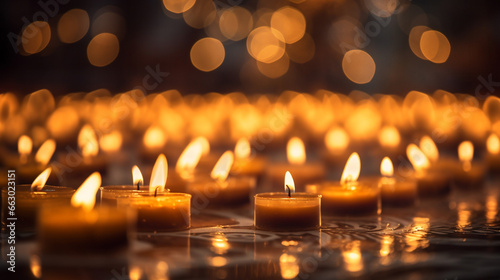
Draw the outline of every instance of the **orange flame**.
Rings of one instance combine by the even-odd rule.
[[[463,165],[463,169],[466,171],[470,171],[471,167],[471,162],[473,158],[474,151],[474,147],[471,141],[464,141],[459,145],[458,150],[458,152],[459,158]]]
[[[167,160],[164,154],[160,154],[157,159],[153,167],[153,168],[151,176],[149,190],[150,194],[152,194],[156,192],[162,192],[165,190],[165,186],[167,181],[168,169],[168,165]]]
[[[84,211],[88,212],[92,210],[95,204],[96,194],[101,184],[101,176],[99,172],[94,172],[89,176],[75,192],[71,199],[71,205],[74,207],[81,207]]]
[[[31,186],[31,191],[41,191],[44,187],[51,173],[51,167],[46,168],[43,172],[39,174],[33,182]]]
[[[136,165],[135,164],[132,168],[133,185],[136,186],[138,186],[138,188],[144,184],[144,181],[143,176],[138,166]]]
[[[193,173],[195,168],[199,162],[203,152],[203,144],[201,139],[197,138],[189,143],[180,156],[176,164],[175,169],[177,173],[182,174],[188,174]]]
[[[118,131],[114,131],[107,134],[102,135],[99,141],[100,148],[105,152],[115,152],[119,150],[120,150],[121,146],[122,146],[123,140],[122,134]]]
[[[350,155],[349,159],[348,159],[342,174],[341,179],[340,181],[342,185],[352,182],[356,182],[359,177],[361,165],[360,160],[359,154],[355,152]]]
[[[23,135],[19,138],[18,143],[18,151],[20,155],[20,159],[21,163],[26,163],[29,155],[30,153],[31,155],[33,143],[31,138],[30,137],[26,135]]]
[[[420,149],[428,159],[432,162],[436,162],[439,158],[439,152],[435,143],[429,136],[423,136],[420,141]]]
[[[326,146],[329,151],[333,152],[344,151],[347,147],[348,146],[350,141],[349,136],[343,128],[335,127],[329,130],[325,136],[324,140]]]
[[[249,142],[247,138],[242,138],[240,139],[239,139],[235,146],[235,150],[234,153],[236,158],[239,159],[246,159],[250,157],[251,151],[251,147]]]
[[[384,126],[380,131],[378,137],[379,142],[382,147],[394,148],[399,146],[401,140],[400,134],[396,127],[392,126]]]
[[[487,149],[490,154],[499,154],[500,152],[500,141],[499,137],[495,134],[491,134],[487,139],[487,144],[486,142]]]
[[[293,137],[288,141],[287,146],[287,155],[288,161],[292,164],[301,165],[305,163],[306,161],[306,156],[304,144],[300,138],[296,137]]]
[[[211,177],[215,180],[217,180],[221,182],[224,182],[227,178],[234,161],[234,156],[232,151],[226,151],[219,159],[215,165],[211,173]]]
[[[407,156],[415,170],[418,172],[422,172],[430,167],[430,163],[428,159],[422,151],[414,144],[409,144],[406,151],[407,152]]]
[[[99,148],[97,138],[95,133],[93,129],[90,125],[87,124],[82,127],[78,136],[78,145],[82,151],[82,154],[85,160],[86,159],[96,156],[98,154]]]
[[[143,138],[143,142],[144,144],[147,148],[156,149],[162,148],[165,144],[167,140],[167,138],[162,128],[161,128],[157,126],[150,126],[146,131]]]
[[[284,179],[284,186],[285,192],[290,193],[295,193],[295,186],[293,178],[290,172],[288,171],[286,171]]]
[[[392,162],[388,157],[384,157],[381,163],[380,170],[381,174],[385,177],[392,177],[394,174],[394,170]]]
[[[46,166],[48,164],[54,153],[56,148],[56,143],[53,139],[48,139],[41,145],[36,154],[35,157],[36,162],[40,163],[42,166]]]

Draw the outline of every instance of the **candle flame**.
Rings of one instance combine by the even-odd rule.
[[[84,211],[88,212],[92,210],[95,204],[96,194],[101,184],[101,176],[99,172],[94,172],[89,176],[75,192],[71,199],[71,205],[74,207],[81,207]]]
[[[334,127],[329,130],[326,134],[324,139],[327,149],[332,152],[344,151],[347,147],[348,146],[350,141],[349,136],[346,131],[342,128],[338,127]]]
[[[242,138],[240,139],[239,139],[235,146],[234,154],[237,159],[246,159],[250,157],[251,151],[251,147],[249,142],[247,138]]]
[[[295,186],[293,178],[290,172],[288,171],[286,171],[284,179],[284,188],[285,192],[289,193],[295,193]]]
[[[138,187],[143,185],[144,183],[143,175],[142,174],[138,166],[136,165],[135,164],[132,168],[133,185]]]
[[[99,141],[100,148],[105,152],[115,152],[119,150],[120,150],[121,146],[122,146],[123,140],[122,134],[118,131],[114,131],[107,134],[102,135]]]
[[[495,134],[491,134],[487,139],[486,145],[487,147],[488,152],[491,154],[499,154],[500,152],[500,141],[499,137]]]
[[[232,151],[226,151],[219,159],[215,165],[211,173],[211,177],[215,180],[222,181],[222,182],[226,180],[234,161],[234,156]]]
[[[99,150],[99,148],[97,138],[95,132],[91,126],[87,124],[82,127],[78,136],[78,145],[82,151],[82,154],[84,158],[89,158],[97,155]]]
[[[341,184],[349,183],[350,182],[356,182],[359,177],[361,165],[360,160],[358,153],[354,152],[356,153],[352,153],[347,161],[340,180]]]
[[[210,144],[206,137],[198,137],[194,139],[193,142],[198,143],[201,145],[202,149],[202,155],[208,155],[210,152]]]
[[[42,166],[46,166],[48,164],[54,153],[56,148],[56,142],[52,139],[48,139],[41,145],[36,154],[35,157],[36,162],[40,163]]]
[[[203,151],[203,144],[201,139],[197,138],[189,143],[184,150],[177,161],[175,169],[177,173],[182,174],[188,174],[193,172],[199,161],[202,155]]]
[[[473,158],[474,151],[474,147],[471,141],[463,141],[459,146],[458,148],[458,152],[459,158],[463,165],[463,169],[468,172],[471,168],[471,161]]]
[[[398,147],[400,143],[400,138],[401,140],[400,134],[396,127],[392,126],[384,126],[380,131],[378,137],[379,142],[382,147],[393,148]]]
[[[439,158],[439,152],[437,147],[434,141],[428,136],[423,136],[420,141],[420,149],[428,159],[432,162],[436,162]]]
[[[394,171],[392,162],[388,157],[384,157],[381,163],[380,170],[381,174],[386,177],[391,177],[394,175]]]
[[[33,182],[31,186],[31,191],[41,191],[44,187],[50,175],[52,170],[51,167],[46,168],[43,172],[39,174]]]
[[[295,164],[300,165],[304,164],[306,160],[306,156],[304,144],[300,138],[296,137],[292,137],[288,142],[287,147],[287,156],[288,160],[291,164]]]
[[[41,262],[39,256],[35,254],[33,254],[30,258],[30,268],[32,273],[34,277],[40,279],[42,275]]]
[[[19,139],[18,142],[18,151],[20,155],[21,163],[26,163],[28,155],[31,154],[32,150],[33,143],[31,138],[30,137],[26,135],[22,135]]]
[[[150,126],[146,131],[143,138],[143,142],[144,144],[147,148],[156,149],[162,148],[165,144],[167,140],[167,138],[162,128],[161,128],[157,126]]]
[[[412,165],[417,172],[421,172],[429,168],[430,167],[430,163],[428,159],[425,155],[420,149],[419,147],[414,144],[409,144],[406,151],[408,159],[409,159]]]
[[[162,192],[165,190],[165,186],[167,181],[168,169],[168,165],[167,160],[164,154],[160,154],[157,159],[153,167],[153,168],[150,181],[149,190],[150,194],[152,194],[156,192]]]

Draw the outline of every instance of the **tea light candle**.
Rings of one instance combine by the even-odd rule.
[[[324,165],[320,162],[312,162],[306,163],[306,156],[304,144],[298,137],[292,137],[287,144],[287,157],[290,164],[279,164],[275,163],[269,166],[266,175],[269,177],[271,186],[281,185],[282,176],[287,170],[294,174],[294,179],[298,187],[299,186],[305,186],[306,184],[323,180],[325,176],[325,170]]]
[[[417,181],[418,196],[423,197],[440,196],[448,194],[450,191],[450,187],[449,176],[441,172],[429,170],[430,164],[429,160],[419,148],[414,144],[409,144],[407,148],[407,155],[415,171],[413,179]]]
[[[454,177],[454,182],[456,186],[463,188],[468,188],[477,189],[483,187],[484,175],[486,171],[484,164],[477,162],[472,161],[474,153],[474,147],[471,141],[464,141],[459,145],[458,149],[458,153],[460,160],[460,164],[457,169],[456,173]]]
[[[287,171],[285,175],[285,191],[288,193],[263,193],[255,195],[254,216],[254,224],[257,229],[277,231],[294,231],[318,229],[321,225],[321,195],[302,193],[295,193],[295,186],[291,174]]]
[[[260,156],[252,155],[251,147],[249,141],[245,138],[241,138],[237,143],[234,150],[235,160],[231,170],[232,175],[240,176],[261,177],[264,171],[266,165],[266,161],[264,157]]]
[[[387,156],[381,161],[381,173],[383,177],[379,181],[379,185],[381,192],[381,196],[382,208],[389,207],[405,207],[412,206],[415,204],[417,197],[417,185],[416,181],[412,180],[401,181],[393,177],[394,172],[393,165],[391,161]]]
[[[105,186],[100,188],[100,193],[101,205],[117,206],[117,197],[124,196],[129,196],[135,194],[145,194],[149,193],[149,187],[143,187],[143,182],[144,182],[142,174],[140,170],[137,165],[134,165],[132,169],[133,185],[125,185],[109,186]]]
[[[74,192],[74,190],[70,188],[58,186],[50,186],[46,185],[46,182],[49,177],[52,169],[50,167],[45,170],[35,179],[31,185],[15,185],[15,205],[14,216],[9,215],[9,211],[8,188],[3,188],[1,193],[2,199],[2,209],[1,213],[2,221],[2,228],[5,228],[8,223],[8,218],[17,218],[16,223],[16,234],[30,233],[35,231],[36,217],[43,204],[70,204],[70,199]]]
[[[250,198],[255,188],[255,178],[251,177],[227,177],[234,161],[234,154],[230,151],[226,151],[215,165],[211,173],[211,177],[200,177],[189,183],[187,187],[188,193],[193,194],[193,202],[196,206],[194,207],[225,207],[242,205],[250,202]]]
[[[500,140],[498,136],[493,133],[488,136],[486,143],[487,152],[485,156],[486,162],[489,168],[489,172],[494,174],[499,172],[500,170]]]
[[[52,204],[42,207],[38,220],[38,243],[42,254],[46,255],[73,254],[78,255],[84,253],[106,252],[126,248],[128,241],[128,235],[133,226],[133,217],[131,213],[125,209],[105,207],[101,207],[94,209],[95,201],[95,196],[101,184],[101,175],[97,172],[93,172],[84,182],[73,195],[71,199],[71,206]]]

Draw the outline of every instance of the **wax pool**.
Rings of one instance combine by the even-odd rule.
[[[317,229],[321,226],[321,195],[308,194],[304,193],[293,193],[290,198],[286,193],[262,193],[255,195],[254,222],[256,229],[279,231],[295,231]]]

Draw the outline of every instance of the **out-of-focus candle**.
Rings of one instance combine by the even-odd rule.
[[[426,135],[421,138],[419,145],[420,149],[427,158],[430,164],[430,165],[427,169],[431,170],[435,172],[439,172],[447,176],[449,181],[451,181],[452,177],[456,171],[457,165],[457,160],[451,157],[441,157],[438,149],[435,143],[432,138]]]
[[[489,168],[490,172],[494,174],[499,172],[500,170],[500,140],[497,134],[492,133],[488,137],[486,143],[487,152],[485,157]]]
[[[477,189],[482,187],[486,168],[482,163],[472,161],[474,153],[474,147],[471,141],[464,141],[459,145],[458,149],[458,153],[460,161],[460,164],[457,169],[456,173],[454,177],[455,185],[459,187]]]
[[[289,171],[285,172],[285,193],[262,193],[255,195],[254,220],[256,229],[279,231],[294,231],[318,229],[321,225],[321,195],[302,193],[295,193],[295,184]]]
[[[414,205],[417,197],[417,185],[416,181],[412,180],[408,180],[402,181],[394,178],[394,172],[393,165],[391,161],[387,156],[382,160],[380,170],[383,177],[380,179],[379,184],[381,191],[382,208],[395,206],[396,207],[406,207]]]
[[[100,188],[100,193],[101,205],[105,205],[116,206],[118,197],[126,197],[135,194],[145,194],[149,193],[149,187],[144,187],[144,180],[141,172],[138,166],[134,165],[132,169],[133,185],[120,185],[104,186]]]
[[[378,214],[380,207],[380,191],[378,187],[378,183],[375,179],[360,181],[358,179],[361,167],[360,159],[358,153],[353,153],[349,158],[345,166],[340,182],[328,182],[313,184],[307,186],[307,192],[318,193],[322,195],[322,211],[323,215],[345,216],[356,215],[361,215]]]
[[[433,170],[429,170],[430,164],[429,160],[421,150],[414,144],[409,144],[407,148],[407,156],[415,170],[413,177],[417,182],[418,192],[419,196],[426,197],[444,195],[448,194],[450,190],[449,176],[441,171]]]
[[[323,153],[323,157],[328,164],[335,166],[339,166],[343,165],[348,158],[349,154],[347,150],[350,143],[350,139],[348,133],[343,128],[339,127],[333,127],[325,133],[324,142],[327,150]]]
[[[231,174],[240,176],[261,177],[265,169],[266,161],[264,158],[260,156],[252,155],[250,143],[247,138],[242,138],[236,143],[234,152],[235,160],[231,170]]]

